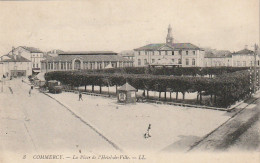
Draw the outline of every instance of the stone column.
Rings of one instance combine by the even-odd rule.
[[[98,65],[96,64],[99,62],[94,62],[95,64],[94,68],[95,67],[94,69],[97,69]]]
[[[61,61],[59,61],[58,64],[58,70],[61,70]]]

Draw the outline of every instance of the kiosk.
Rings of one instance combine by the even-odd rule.
[[[129,84],[127,83],[125,84],[119,88],[118,88],[117,92],[118,102],[123,103],[136,103],[136,92],[137,90]]]

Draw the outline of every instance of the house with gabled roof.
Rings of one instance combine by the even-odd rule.
[[[245,48],[239,51],[231,53],[230,51],[225,50],[221,50],[209,49],[205,50],[205,60],[204,58],[205,64],[204,62],[205,67],[219,67],[223,66],[230,67],[249,67],[254,66],[255,58],[255,52],[251,50],[247,49],[247,47],[245,47]],[[256,56],[256,65],[259,66],[260,64],[260,60],[259,51]]]
[[[168,31],[168,32],[165,43],[156,43],[150,44],[134,49],[134,66],[139,67],[147,66],[152,65],[155,63],[160,63],[160,61],[164,58],[165,58],[172,61],[173,65],[175,64],[179,66],[186,67],[203,67],[204,65],[204,50],[197,46],[193,44],[189,43],[174,43],[174,39],[172,35],[172,29],[170,25],[169,24]]]
[[[15,55],[4,55],[9,57],[4,59],[3,58],[0,62],[1,66],[1,75],[4,75],[6,77],[12,77],[27,76],[32,75],[31,61],[20,55],[13,54]]]
[[[204,65],[206,67],[224,67],[222,66],[231,67],[232,65],[232,55],[230,51],[226,50],[207,49],[205,50]]]
[[[245,48],[239,51],[232,53],[232,57],[233,67],[247,67],[254,66],[255,58],[254,53],[255,55],[255,52],[251,50],[249,50],[246,46]],[[258,54],[256,56],[256,65],[258,66],[260,65],[259,60],[260,58]]]

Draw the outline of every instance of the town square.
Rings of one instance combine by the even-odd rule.
[[[260,67],[259,0],[246,1],[242,0],[227,2],[223,0],[217,2],[202,0],[194,1],[190,0],[156,1],[112,1],[52,1],[44,1],[4,2],[0,2],[0,20],[4,22],[0,29],[0,162],[76,162],[80,161],[99,162],[171,162],[180,156],[180,162],[192,162],[196,158],[200,162],[213,162],[219,159],[223,162],[234,162],[236,154],[238,162],[258,162],[260,147],[259,113],[260,83]]]

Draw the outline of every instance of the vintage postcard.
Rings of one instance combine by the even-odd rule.
[[[0,156],[0,163],[19,162],[49,162],[102,162],[138,162],[161,163],[172,162],[206,162],[250,163],[260,162],[260,123],[259,119],[260,109],[260,67],[259,0],[92,0],[8,0],[0,2]]]

